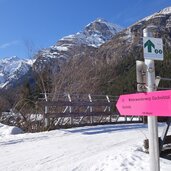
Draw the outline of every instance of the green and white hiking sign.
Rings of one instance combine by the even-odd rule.
[[[161,38],[155,38],[147,37],[143,37],[143,45],[144,57],[145,59],[158,60],[163,60],[163,42]]]

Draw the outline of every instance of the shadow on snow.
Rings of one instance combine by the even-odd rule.
[[[104,133],[108,133],[116,131],[121,131],[134,130],[143,128],[147,128],[147,125],[141,124],[125,124],[121,125],[107,125],[92,127],[93,128],[89,127],[85,127],[74,129],[67,130],[67,132],[74,133],[80,133],[89,135],[98,134]]]

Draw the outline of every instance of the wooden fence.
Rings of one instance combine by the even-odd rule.
[[[99,95],[76,95],[66,94],[64,95],[59,95],[58,94],[56,98],[49,98],[45,99],[45,98],[40,99],[37,103],[38,108],[42,111],[44,111],[43,113],[44,123],[44,127],[52,129],[56,128],[69,127],[87,125],[105,124],[108,123],[127,123],[142,122],[142,118],[140,117],[130,116],[132,117],[124,116],[120,116],[120,115],[116,108],[116,103],[118,98],[117,96]]]

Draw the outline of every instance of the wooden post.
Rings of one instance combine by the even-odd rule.
[[[90,116],[90,121],[92,125],[93,123],[93,116]],[[89,97],[89,101],[92,102],[92,99],[90,94],[87,96]],[[90,106],[90,112],[93,112],[92,106]]]
[[[112,120],[112,114],[110,114],[109,118],[110,116],[109,121],[111,124]],[[106,98],[109,103],[110,103],[110,100],[108,95],[106,95]],[[110,113],[111,110],[110,106],[108,106],[108,110]]]
[[[73,125],[73,117],[71,115],[70,120],[70,124]],[[72,102],[70,94],[68,94],[68,98],[69,102]],[[69,111],[71,114],[72,110],[72,107],[70,105],[69,107]]]
[[[48,129],[49,125],[50,127],[50,122],[48,116],[47,118],[48,108],[49,107],[45,106],[44,119],[45,129]],[[47,103],[48,100],[46,92],[45,95],[45,100]]]

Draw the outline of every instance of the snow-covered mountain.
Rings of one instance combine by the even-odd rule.
[[[53,47],[55,47],[59,50],[64,50],[64,51],[67,49],[67,45],[63,43],[66,42],[70,47],[73,43],[76,44],[84,44],[89,46],[98,47],[104,43],[112,38],[116,33],[120,32],[123,28],[119,26],[108,22],[102,19],[97,19],[86,26],[82,32],[79,32],[75,34],[67,36],[58,41],[56,45]],[[66,46],[65,50],[63,47]],[[61,49],[61,45],[63,45],[62,47]]]
[[[106,21],[102,19],[97,19],[86,26],[84,30],[75,34],[64,37],[58,41],[57,42],[56,44],[48,48],[44,49],[43,49],[37,53],[35,58],[37,58],[36,61],[29,60],[25,59],[19,59],[19,58],[15,56],[2,59],[0,59],[0,88],[4,88],[10,86],[8,85],[12,85],[15,81],[20,79],[21,78],[28,72],[30,68],[33,64],[34,62],[34,68],[38,67],[40,69],[44,68],[49,64],[50,66],[55,65],[54,70],[58,70],[61,65],[66,62],[66,60],[70,58],[71,57],[80,55],[88,52],[90,53],[93,51],[98,47],[104,43],[109,40],[117,33],[122,30],[122,27],[113,24]]]
[[[96,20],[87,25],[82,31],[72,35],[66,36],[61,39],[54,45],[48,48],[41,50],[37,55],[37,60],[35,66],[36,64],[38,68],[40,68],[40,64],[42,65],[48,62],[48,63],[51,62],[51,59],[58,59],[59,63],[67,60],[72,57],[77,56],[79,56],[88,52],[90,53],[109,40],[117,33],[124,29],[122,27],[108,22],[102,19],[96,19]]]
[[[21,78],[28,72],[32,64],[32,60],[29,60],[21,59],[15,56],[11,57],[5,58],[4,59],[0,59],[0,88],[2,88],[6,87],[12,83],[13,82],[20,79]]]
[[[171,7],[166,7],[168,8],[165,8],[161,10],[160,11],[153,14],[144,18],[141,20],[137,22],[138,24],[138,22],[147,21],[151,19],[160,18],[165,17],[167,15],[171,14]]]
[[[98,49],[96,54],[94,55],[96,56],[101,59],[101,58],[104,59],[104,56],[107,63],[111,63],[112,61],[117,65],[120,61],[125,60],[130,56],[131,57],[137,59],[143,59],[142,46],[142,42],[143,30],[145,27],[152,26],[155,28],[154,31],[154,37],[158,37],[163,39],[164,45],[164,49],[169,52],[171,48],[171,7],[168,7],[142,19],[138,21],[124,30],[118,34],[111,40],[106,43],[99,48]]]

